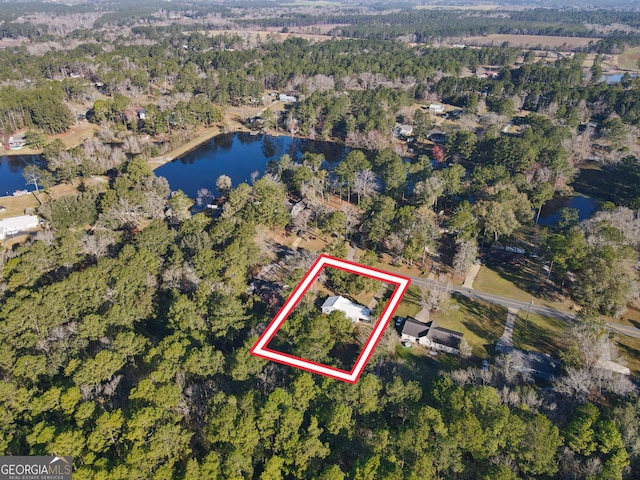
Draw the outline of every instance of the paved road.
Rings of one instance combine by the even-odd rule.
[[[474,300],[480,300],[514,309],[518,309],[526,311],[530,308],[530,312],[549,317],[569,321],[575,318],[574,314],[543,305],[538,305],[535,303],[525,302],[479,291],[470,288],[450,286],[450,290]],[[634,327],[611,322],[607,322],[607,327],[612,331],[637,338],[640,338],[640,329]],[[418,277],[410,277],[413,284],[422,285],[433,288],[445,288],[447,286],[437,281]]]

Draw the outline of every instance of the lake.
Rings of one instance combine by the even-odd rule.
[[[166,177],[172,190],[181,190],[190,197],[195,199],[200,188],[208,188],[216,197],[219,193],[215,185],[217,178],[221,175],[230,176],[234,187],[243,182],[250,183],[252,172],[257,171],[262,177],[268,160],[278,160],[283,154],[289,154],[295,160],[301,161],[303,152],[323,153],[328,163],[340,162],[350,150],[342,144],[281,136],[277,137],[268,135],[253,135],[241,132],[218,135],[184,156],[160,167],[155,170],[156,175]]]
[[[11,196],[15,190],[24,190],[22,189],[34,190],[33,186],[27,187],[23,174],[23,170],[28,164],[36,163],[40,156],[0,156],[0,196]]]
[[[578,210],[579,222],[588,219],[599,204],[598,201],[588,196],[579,193],[569,197],[557,197],[549,201],[543,206],[538,224],[546,226],[554,226],[560,221],[560,213],[563,208],[573,208]]]
[[[243,182],[250,182],[252,172],[257,171],[261,177],[269,160],[277,160],[286,153],[290,155],[296,160],[301,160],[303,152],[323,153],[329,164],[341,161],[350,150],[340,143],[307,140],[285,136],[255,135],[242,132],[218,135],[184,156],[162,166],[155,170],[156,175],[166,177],[172,190],[181,190],[191,198],[196,199],[198,190],[205,187],[216,195],[220,195],[214,183],[220,175],[227,175],[232,179],[233,187]],[[569,197],[558,197],[548,202],[542,210],[539,225],[553,226],[559,221],[561,208],[578,208],[580,221],[588,218],[598,205],[596,200],[585,195],[579,194]],[[22,173],[26,165],[37,162],[40,156],[2,156],[0,160],[0,195],[11,195],[15,190],[27,188]]]

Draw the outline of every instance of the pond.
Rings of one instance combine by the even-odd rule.
[[[625,74],[608,74],[602,76],[599,81],[601,82],[605,81],[608,84],[612,84],[621,82],[624,75]],[[639,75],[634,73],[629,75],[632,77],[636,77]]]
[[[324,153],[327,162],[332,163],[341,161],[349,150],[342,144],[281,136],[257,135],[242,132],[219,135],[182,157],[164,165],[155,170],[156,175],[166,177],[172,190],[181,190],[190,197],[196,199],[199,188],[207,188],[217,197],[216,180],[221,175],[230,176],[234,187],[243,182],[250,183],[252,172],[257,171],[261,177],[269,160],[278,160],[283,154],[288,154],[297,161],[301,161],[303,152]]]
[[[546,203],[542,209],[538,224],[546,226],[555,226],[559,221],[562,208],[572,208],[578,210],[579,222],[589,218],[595,209],[599,206],[599,202],[591,197],[579,193],[575,195],[567,197],[557,197]]]
[[[24,168],[28,165],[37,162],[40,156],[0,156],[0,196],[8,196],[12,195],[14,191],[26,189],[33,190],[33,186],[27,187],[23,174]]]

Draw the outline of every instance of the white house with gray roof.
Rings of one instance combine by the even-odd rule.
[[[329,314],[336,310],[344,312],[346,317],[355,322],[360,321],[369,322],[371,313],[369,309],[363,306],[356,304],[341,296],[331,296],[326,299],[321,308],[323,314]]]

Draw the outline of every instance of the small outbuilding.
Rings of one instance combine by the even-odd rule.
[[[410,137],[413,132],[413,126],[405,124],[396,124],[393,132],[396,137]]]
[[[280,102],[289,103],[295,103],[297,102],[297,98],[295,96],[291,96],[286,94],[279,94],[279,98],[278,96]]]
[[[444,113],[445,109],[444,105],[440,104],[430,104],[429,107],[429,112],[433,114],[440,114]]]
[[[290,214],[292,218],[296,218],[301,212],[305,210],[307,206],[305,202],[304,201],[300,201],[293,205],[291,209]]]

